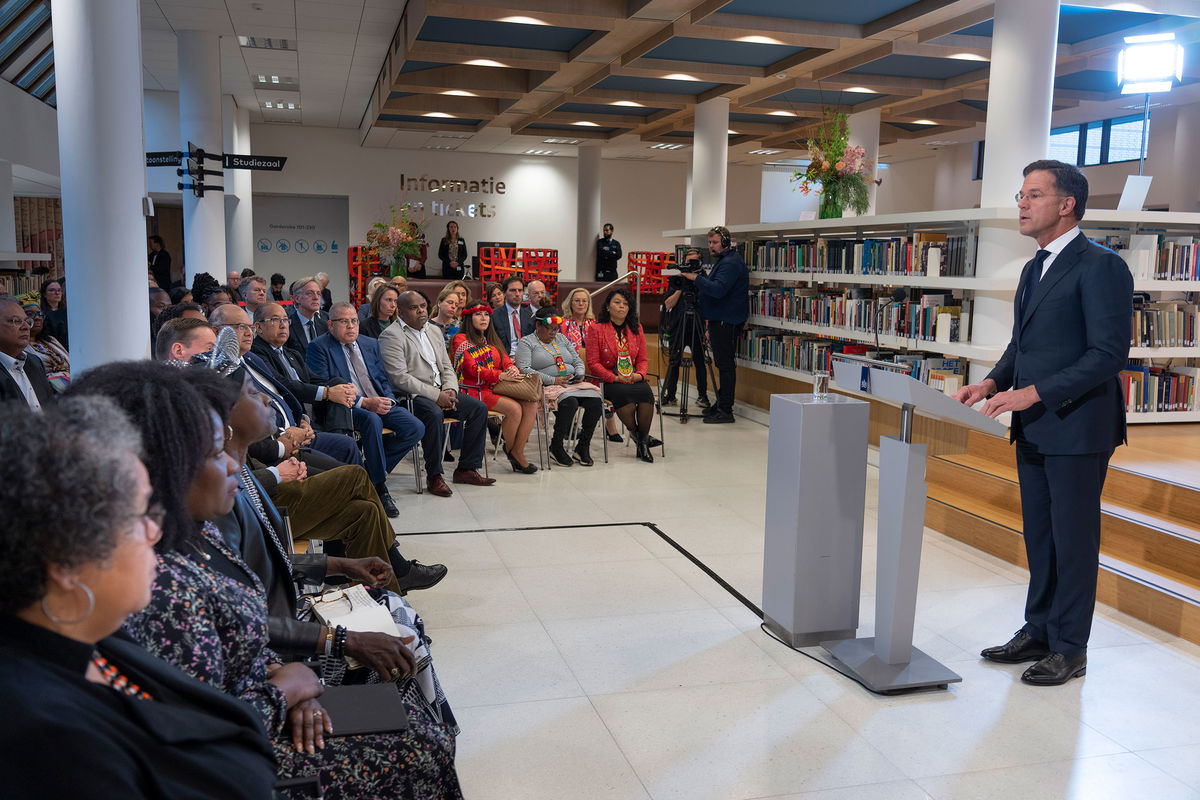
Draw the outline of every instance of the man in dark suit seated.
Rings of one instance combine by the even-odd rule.
[[[533,309],[529,305],[523,304],[525,285],[522,279],[514,276],[505,280],[504,285],[505,303],[492,312],[493,324],[497,333],[507,349],[510,357],[515,356],[516,341],[534,331]]]
[[[208,320],[188,318],[172,319],[162,326],[157,334],[155,346],[155,359],[162,361],[188,362],[194,355],[211,351],[216,343],[216,333]]]
[[[305,358],[307,346],[318,337],[328,332],[327,317],[321,310],[322,288],[319,282],[314,277],[305,277],[293,283],[291,287],[292,309],[289,313],[291,330],[287,345],[295,351],[301,358]]]
[[[346,432],[354,429],[351,410],[358,392],[352,383],[332,381],[327,385],[311,374],[304,359],[286,345],[290,335],[289,319],[281,305],[269,301],[254,311],[252,319],[256,333],[251,349],[270,369],[270,374],[275,382],[285,387],[302,402],[311,406],[314,412],[314,420],[323,431]]]
[[[26,403],[31,409],[38,410],[55,395],[39,358],[26,352],[25,348],[29,345],[32,322],[19,302],[11,296],[0,296],[0,402],[19,401]]]
[[[1020,233],[1035,239],[1040,250],[1024,268],[1015,296],[1013,336],[998,364],[981,383],[965,386],[955,397],[969,406],[989,397],[982,412],[992,417],[1011,411],[1011,440],[1015,442],[1022,508],[1024,538],[1030,573],[1024,625],[1007,644],[984,649],[981,657],[999,663],[1037,662],[1022,675],[1023,682],[1035,685],[1059,685],[1084,674],[1096,594],[1100,542],[1101,498],[1108,462],[1116,446],[1125,441],[1125,403],[1118,376],[1126,364],[1129,350],[1133,284],[1130,270],[1118,255],[1089,241],[1079,228],[1088,197],[1088,181],[1074,165],[1042,159],[1027,166],[1017,199]]]
[[[266,398],[275,413],[278,436],[257,442],[250,447],[250,456],[266,464],[273,465],[295,455],[312,470],[330,469],[347,464],[363,465],[362,457],[353,439],[347,435],[313,430],[298,399],[285,387],[270,379],[270,367],[250,351],[255,333],[243,309],[230,303],[214,309],[211,320],[215,328],[231,327],[237,330],[240,354],[244,366],[248,371],[257,391]]]
[[[328,382],[352,383],[356,390],[352,411],[355,430],[359,431],[367,461],[366,466],[390,516],[394,507],[387,492],[386,477],[396,465],[425,436],[425,426],[406,409],[398,406],[380,355],[378,343],[368,337],[360,337],[357,312],[351,303],[337,303],[332,306],[328,333],[317,338],[307,349],[307,365],[316,379]],[[383,436],[383,428],[391,429],[389,435]]]

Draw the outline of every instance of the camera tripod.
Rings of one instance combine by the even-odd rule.
[[[663,415],[675,416],[679,418],[681,424],[686,424],[691,417],[699,415],[689,413],[689,397],[691,372],[695,364],[696,354],[694,344],[697,340],[704,342],[703,326],[695,309],[695,300],[685,292],[680,298],[680,302],[683,306],[683,318],[677,326],[679,335],[671,337],[667,351],[668,362],[667,373],[671,368],[670,364],[678,358],[679,370],[677,377],[679,384],[678,394],[679,408],[677,412],[662,411]],[[699,353],[700,369],[705,370],[711,387],[716,388],[715,373],[711,371],[712,359],[705,342]],[[684,348],[689,348],[690,355],[684,353]]]

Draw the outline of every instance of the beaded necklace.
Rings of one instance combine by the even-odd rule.
[[[151,700],[152,696],[123,674],[103,656],[94,651],[90,662],[97,667],[106,684],[115,690],[128,696],[143,700]]]
[[[560,375],[565,375],[569,372],[564,359],[558,346],[556,340],[552,340],[550,344],[538,339],[539,343],[555,363],[557,369]]]

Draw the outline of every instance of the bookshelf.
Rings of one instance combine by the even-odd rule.
[[[911,305],[920,304],[923,289],[935,314],[961,302],[963,322],[962,341],[932,341],[917,337],[881,334],[878,340],[882,351],[936,355],[979,363],[984,370],[1001,356],[1007,341],[977,341],[972,339],[976,292],[1011,303],[1027,253],[1013,251],[985,256],[1000,263],[976,264],[980,226],[1017,231],[1016,208],[986,208],[728,226],[732,235],[758,263],[750,263],[751,293],[760,295],[755,311],[768,307],[761,294],[786,296],[783,314],[752,313],[746,325],[781,333],[873,347],[877,337],[861,318],[823,317],[853,322],[853,326],[815,324],[806,318],[804,300],[816,296],[834,303],[841,289],[848,308],[855,302],[880,303],[881,287],[906,287]],[[1200,213],[1131,212],[1091,208],[1080,227],[1091,240],[1103,241],[1121,254],[1134,276],[1134,292],[1149,293],[1154,303],[1138,309],[1144,313],[1166,305],[1179,316],[1161,318],[1159,330],[1192,330],[1193,336],[1149,335],[1149,341],[1162,340],[1164,346],[1132,346],[1129,358],[1134,363],[1168,374],[1177,369],[1187,376],[1200,360],[1200,341],[1194,334],[1200,323],[1192,293],[1200,293]],[[1192,389],[1189,410],[1127,412],[1130,423],[1200,422],[1200,393]],[[810,381],[812,372],[738,357],[737,366],[794,380]],[[943,234],[954,244],[943,246],[942,264],[925,259],[922,234]],[[708,227],[663,231],[666,238],[704,239]],[[1190,346],[1165,346],[1176,341]]]

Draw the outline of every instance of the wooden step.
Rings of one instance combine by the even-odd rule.
[[[972,430],[968,432],[967,447],[967,453],[1001,464],[1005,464],[1015,467],[1015,448],[1009,441],[1007,435],[1002,437],[978,431]]]
[[[1165,577],[1103,552],[1099,567],[1097,593],[1098,601],[1194,643],[1200,644],[1200,589]],[[1012,520],[1011,512],[1005,516],[1009,525],[970,512],[937,498],[931,493],[926,506],[926,524],[931,528],[1018,566],[1027,567],[1021,532],[1010,526]],[[948,498],[960,500],[951,489]]]
[[[1101,553],[1171,580],[1200,589],[1200,529],[1115,503],[1103,500],[1101,520]],[[1019,488],[1015,479],[973,469],[953,460],[960,457],[929,458],[926,475],[929,498],[983,519],[995,522],[1018,532],[1023,529]],[[930,527],[953,536],[930,522]]]

